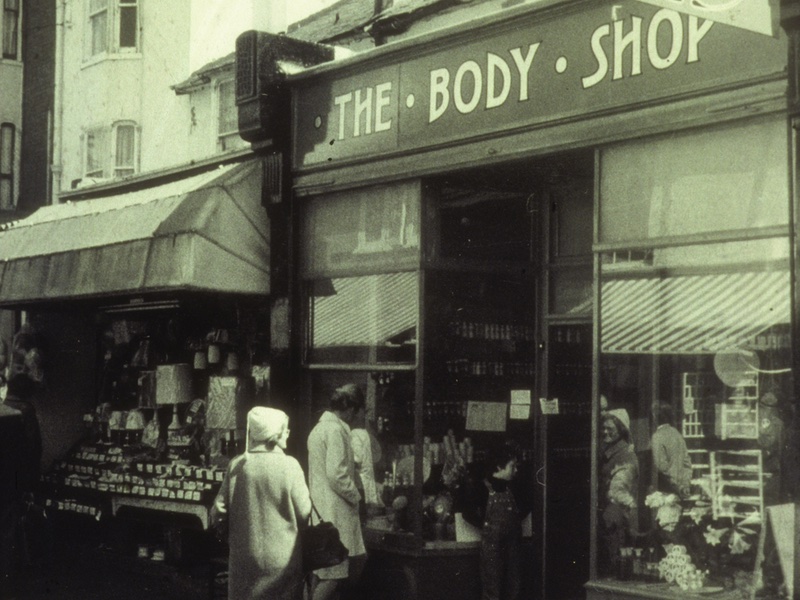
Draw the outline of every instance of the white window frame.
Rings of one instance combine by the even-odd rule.
[[[87,53],[89,57],[101,55],[109,52],[109,47],[108,24],[111,19],[110,8],[112,0],[102,0],[105,4],[99,7],[95,7],[96,0],[87,0]],[[101,16],[105,16],[105,31],[99,31],[97,39],[103,41],[102,48],[95,49],[95,29],[101,27],[95,23]]]
[[[118,178],[131,176],[137,174],[139,170],[140,127],[133,121],[117,121],[112,126],[112,133],[110,137],[111,143],[111,163],[113,171],[113,177]],[[133,147],[131,150],[131,162],[128,164],[120,164],[120,158],[117,154],[119,132],[121,128],[131,128],[133,133]]]
[[[119,53],[134,53],[139,52],[139,21],[140,17],[139,0],[114,0],[115,9],[114,22],[114,50]],[[133,46],[121,46],[122,26],[122,16],[126,10],[135,12],[135,33],[134,31],[135,40]]]
[[[17,163],[17,128],[14,123],[4,122],[0,124],[0,183],[5,182],[10,182],[10,197],[6,203],[0,195],[0,209],[6,210],[13,209],[16,205],[16,187],[15,183]],[[10,156],[3,156],[3,150],[6,146],[4,139],[5,135],[10,135]],[[8,169],[4,168],[7,164]]]
[[[135,54],[140,52],[140,44],[139,25],[141,16],[139,0],[105,0],[103,7],[95,8],[93,4],[99,0],[86,0],[87,13],[86,24],[86,58],[91,59],[101,56],[117,54]],[[134,12],[135,18],[135,34],[134,45],[122,46],[121,39],[123,34],[122,25],[123,14]],[[101,49],[94,48],[94,33],[95,25],[94,20],[105,14],[105,31],[102,37],[105,46]]]
[[[5,52],[6,38],[6,20],[9,13],[13,11],[5,7],[8,0],[0,0],[2,10],[0,13],[0,60],[21,61],[22,43],[22,18],[23,4],[22,0],[16,0],[16,9],[14,9],[16,24],[14,31],[16,38],[14,41],[14,51],[12,55]]]

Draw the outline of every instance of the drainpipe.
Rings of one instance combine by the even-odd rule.
[[[58,200],[61,189],[62,161],[62,149],[63,97],[64,31],[67,0],[56,0],[55,52],[53,126],[52,149],[51,180],[51,193],[50,204],[58,204]]]

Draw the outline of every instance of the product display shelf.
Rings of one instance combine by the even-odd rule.
[[[715,518],[727,517],[742,520],[756,511],[762,516],[764,512],[763,483],[764,476],[761,450],[729,450],[710,452],[711,483],[712,487],[712,510]]]
[[[715,426],[715,431],[718,437],[723,440],[730,439],[758,439],[759,431],[759,405],[758,401],[759,395],[758,374],[753,372],[744,374],[739,382],[725,402],[716,405]]]
[[[172,513],[177,512],[197,516],[203,529],[208,528],[208,510],[224,476],[224,469],[214,466],[206,468],[174,462],[160,463],[133,459],[125,456],[125,448],[116,444],[84,444],[55,465],[51,471],[42,477],[42,486],[45,491],[44,505],[50,510],[71,512],[100,519],[105,512],[116,515],[121,507],[138,507]]]
[[[682,424],[682,431],[684,438],[704,438],[707,431],[713,430],[714,419],[713,404],[713,398],[715,390],[715,377],[713,373],[707,372],[685,372],[681,374],[683,419]]]

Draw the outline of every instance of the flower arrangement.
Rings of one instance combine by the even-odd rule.
[[[753,568],[752,561],[761,521],[760,511],[753,511],[744,519],[725,516],[714,516],[710,502],[701,494],[683,502],[674,494],[655,492],[646,497],[645,505],[654,510],[660,540],[666,551],[666,555],[659,565],[659,573],[662,579],[677,584],[684,590],[702,588],[709,578],[723,579],[731,577],[737,564],[745,570]],[[721,504],[724,510],[724,497]]]

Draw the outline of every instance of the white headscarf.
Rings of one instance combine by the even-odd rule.
[[[246,451],[251,452],[250,448],[252,444],[263,442],[269,443],[276,443],[288,425],[289,418],[286,413],[278,409],[267,407],[258,406],[251,409],[248,414],[247,421],[247,446]]]

